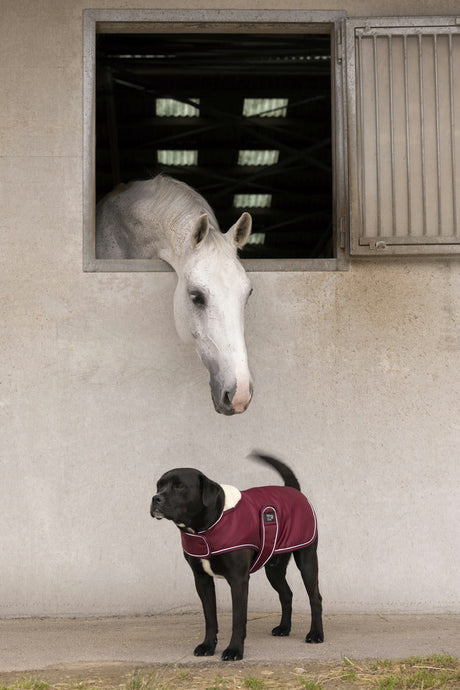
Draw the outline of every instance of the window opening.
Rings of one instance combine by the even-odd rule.
[[[283,117],[283,118],[287,117],[287,108],[290,100],[286,98],[245,98],[243,108],[243,117],[265,117],[270,118]]]
[[[279,160],[279,150],[240,150],[238,156],[238,165],[245,166],[268,166],[277,164]]]
[[[200,113],[199,109],[200,99],[196,98],[190,98],[188,102],[182,101],[182,102],[173,98],[155,98],[155,105],[156,115],[159,117],[198,117]],[[133,56],[133,61],[140,58],[143,56]]]
[[[193,165],[195,167],[198,163],[198,150],[171,150],[167,149],[163,150],[157,150],[157,162],[166,166],[176,166],[176,167]]]
[[[223,230],[229,228],[245,207],[253,216],[253,238],[241,252],[242,259],[334,258],[331,96],[331,37],[328,33],[308,34],[160,33],[103,33],[96,36],[96,199],[100,199],[120,182],[147,178],[162,172],[182,180],[198,190],[211,204]]]

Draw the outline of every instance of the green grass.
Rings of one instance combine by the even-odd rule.
[[[212,686],[206,687],[206,690],[226,690],[227,686],[227,680],[221,677],[216,677],[215,680],[215,684]]]
[[[255,678],[249,677],[248,677],[244,679],[244,686],[245,688],[249,688],[251,690],[262,690],[264,689],[266,684],[263,680]]]
[[[168,686],[162,684],[158,673],[152,672],[146,676],[140,672],[136,672],[131,677],[127,684],[125,686],[125,690],[168,690]]]
[[[359,687],[374,688],[378,690],[429,690],[433,688],[444,688],[448,689],[460,688],[460,667],[459,660],[449,655],[444,654],[427,657],[411,657],[405,660],[398,661],[380,660],[373,663],[361,664],[344,657],[340,679],[346,684],[353,684],[352,687]]]
[[[298,678],[298,680],[299,684],[302,689],[303,690],[322,690],[322,686],[320,684],[310,680],[304,680],[300,678]]]
[[[33,679],[29,678],[26,678],[20,681],[17,681],[11,685],[0,685],[0,690],[50,690],[50,687],[48,683]]]
[[[345,656],[340,664],[322,664],[315,672],[306,670],[299,674],[288,664],[277,664],[258,666],[251,676],[244,676],[244,667],[239,667],[238,663],[229,665],[221,675],[215,676],[216,669],[209,665],[181,667],[173,665],[161,666],[149,673],[140,671],[134,673],[122,684],[119,677],[101,675],[97,681],[72,682],[65,675],[56,682],[24,678],[6,685],[0,684],[0,690],[214,690],[235,690],[239,688],[253,690],[336,690],[341,687],[345,690],[428,690],[433,689],[460,690],[460,660],[449,655],[442,654],[425,657],[411,657],[401,661],[380,660],[372,662],[358,662]],[[265,678],[259,677],[263,671]]]

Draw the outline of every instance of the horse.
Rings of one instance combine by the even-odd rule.
[[[198,192],[183,182],[165,175],[158,175],[152,179],[120,185],[97,204],[96,215],[96,258],[101,259],[163,259],[175,270],[178,279],[174,295],[174,320],[179,337],[186,342],[193,342],[200,358],[210,374],[211,395],[216,412],[231,415],[244,412],[251,401],[253,390],[244,335],[244,309],[252,291],[249,279],[237,256],[237,250],[245,245],[251,231],[252,220],[249,213],[244,212],[225,234],[221,232],[212,208]]]

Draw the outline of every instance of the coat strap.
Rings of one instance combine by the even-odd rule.
[[[263,567],[269,561],[276,547],[278,532],[278,518],[275,507],[267,506],[260,512],[260,519],[261,547],[259,553],[250,570],[250,574]]]
[[[183,551],[188,555],[194,557],[205,558],[210,556],[210,552],[209,545],[205,537],[198,534],[190,534],[181,531],[181,538]]]

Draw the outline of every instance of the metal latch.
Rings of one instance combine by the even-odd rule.
[[[387,243],[383,240],[369,240],[361,238],[360,239],[359,244],[362,245],[368,245],[370,250],[376,250],[383,251],[387,249],[388,248]]]

